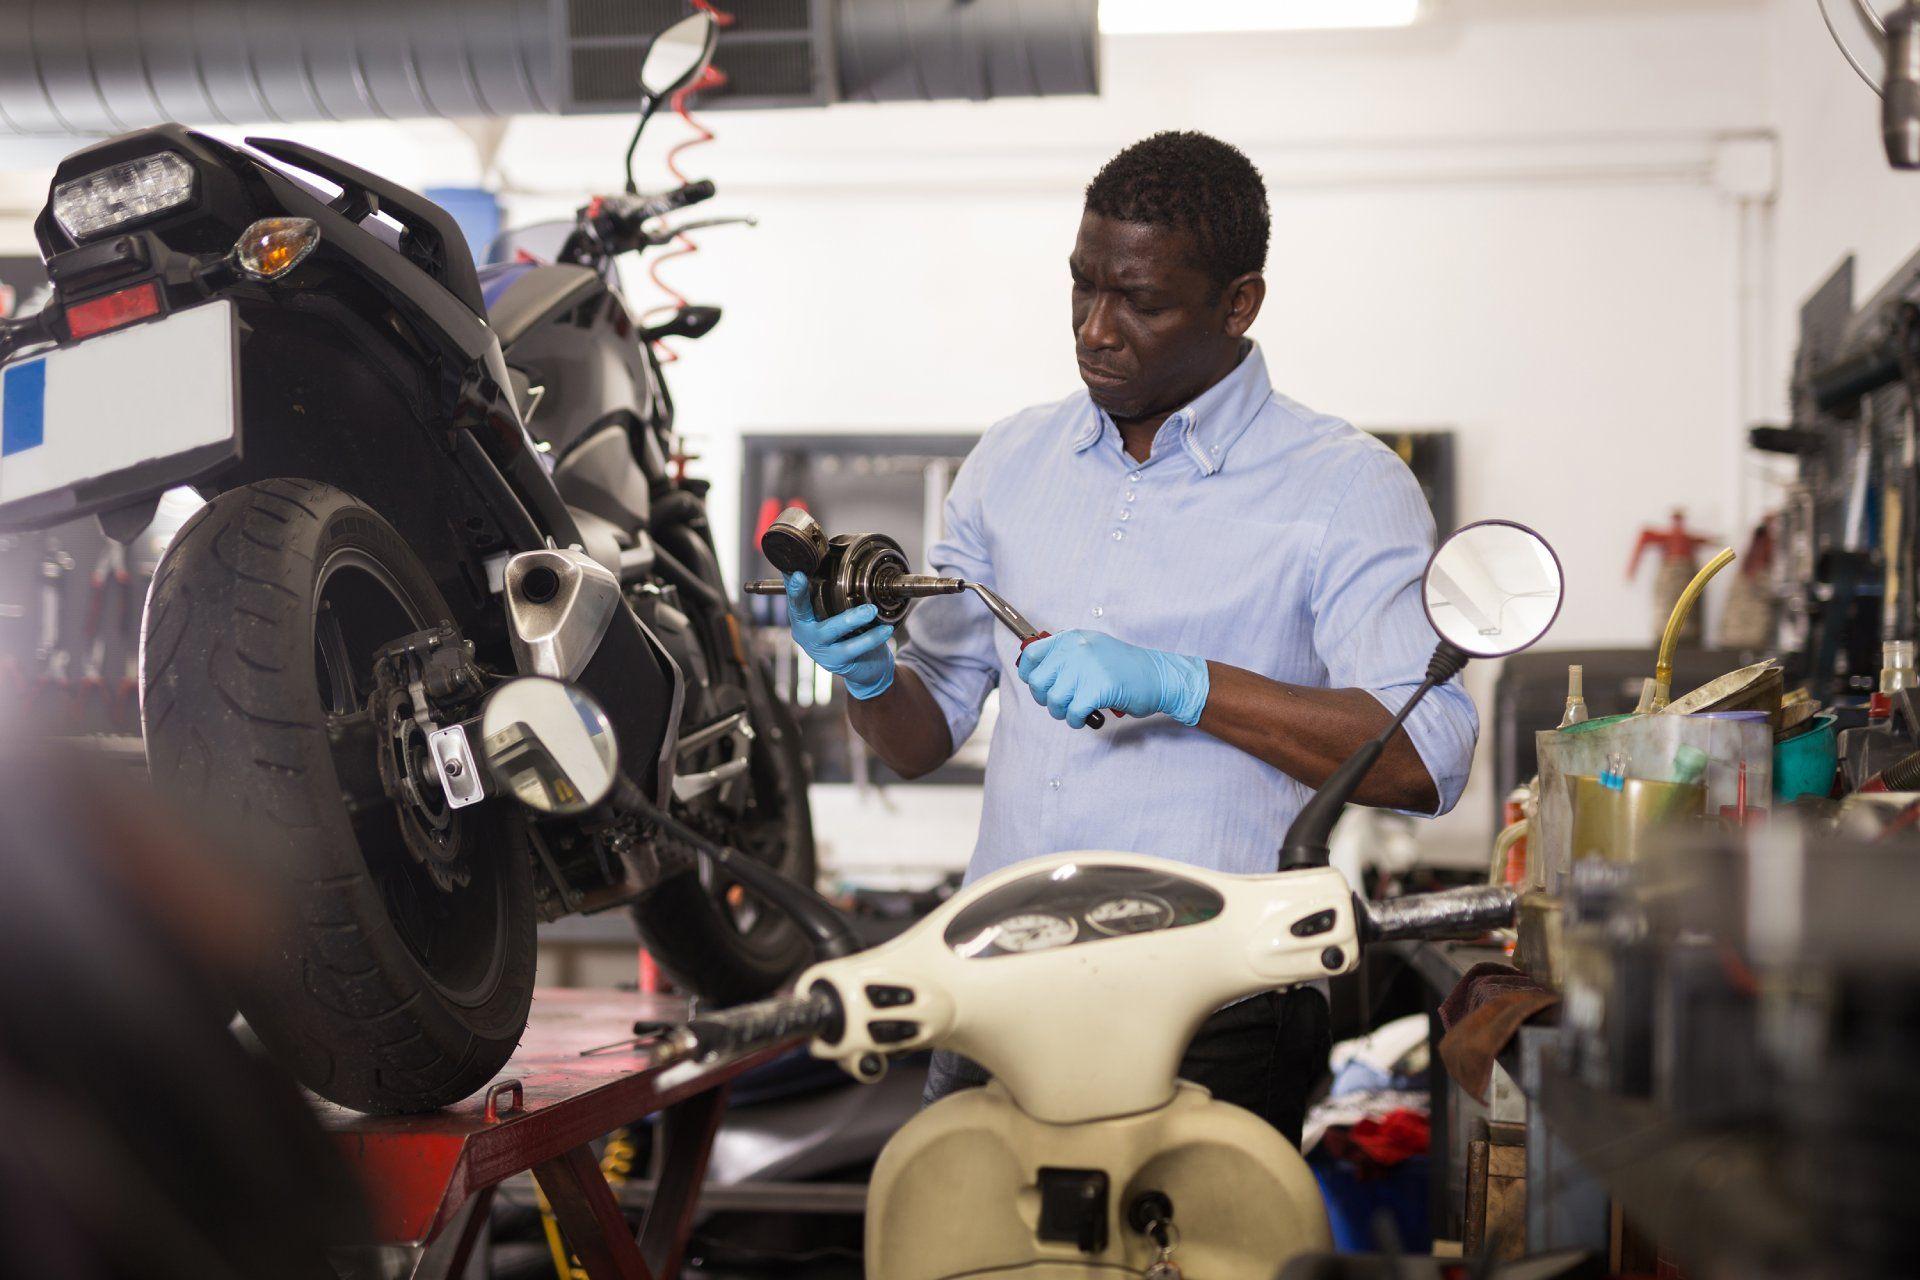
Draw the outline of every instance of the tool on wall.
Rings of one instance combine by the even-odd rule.
[[[1774,557],[1774,538],[1771,520],[1763,520],[1756,527],[1749,542],[1740,571],[1733,576],[1722,607],[1717,636],[1720,647],[1757,650],[1770,645],[1775,631],[1775,604],[1771,586]]]
[[[1697,534],[1686,525],[1684,509],[1675,508],[1667,528],[1643,528],[1635,547],[1628,569],[1629,580],[1634,577],[1645,553],[1651,548],[1659,552],[1660,559],[1654,585],[1654,618],[1664,620],[1671,619],[1676,604],[1699,568],[1695,552],[1710,544],[1712,539]],[[1694,647],[1701,644],[1703,627],[1701,614],[1689,611],[1682,619],[1682,628],[1676,639]],[[1670,622],[1662,634],[1673,632]]]
[[[973,591],[1019,641],[1021,649],[1052,634],[1035,627],[1005,599],[984,584],[956,577],[912,573],[903,549],[896,540],[878,533],[827,536],[817,521],[802,508],[787,508],[763,533],[760,543],[763,554],[783,574],[799,572],[809,576],[811,602],[817,617],[829,617],[861,604],[872,604],[877,612],[876,623],[893,624],[903,621],[915,599]],[[755,595],[785,595],[783,579],[765,579],[747,583],[744,590]],[[1105,714],[1096,711],[1086,718],[1087,727],[1098,729],[1105,723]]]

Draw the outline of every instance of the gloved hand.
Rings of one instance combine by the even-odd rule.
[[[872,626],[878,612],[872,603],[858,605],[823,621],[815,617],[809,593],[808,577],[796,571],[785,576],[790,625],[795,642],[820,667],[843,678],[850,696],[864,701],[885,692],[893,683],[895,664],[888,642],[896,629],[890,624]]]
[[[1136,646],[1099,632],[1073,630],[1028,644],[1020,657],[1017,670],[1036,701],[1073,727],[1081,727],[1090,712],[1111,707],[1134,717],[1162,712],[1190,726],[1198,722],[1210,689],[1209,671],[1205,660]]]

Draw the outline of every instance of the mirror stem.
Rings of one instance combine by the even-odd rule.
[[[641,137],[652,115],[658,109],[659,99],[649,94],[644,101],[625,155],[625,194],[636,195],[638,190],[633,168],[634,160]]]
[[[1417,704],[1437,685],[1445,683],[1466,666],[1468,655],[1444,639],[1437,644],[1423,681],[1380,734],[1362,745],[1314,792],[1290,825],[1280,852],[1279,870],[1327,865],[1330,833],[1341,812]]]

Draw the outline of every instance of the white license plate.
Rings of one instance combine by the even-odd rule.
[[[237,452],[239,416],[238,343],[234,304],[218,300],[0,368],[0,526],[43,524],[101,510],[190,479]]]

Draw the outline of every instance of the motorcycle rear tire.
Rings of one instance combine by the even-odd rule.
[[[141,641],[142,716],[150,771],[161,794],[188,809],[236,858],[236,881],[261,884],[274,907],[269,959],[233,996],[254,1033],[301,1083],[329,1100],[368,1113],[419,1112],[454,1103],[481,1088],[508,1060],[525,1026],[535,979],[534,888],[523,818],[492,805],[452,814],[467,885],[438,890],[420,859],[409,854],[390,807],[350,814],[330,744],[329,719],[366,698],[351,677],[331,687],[343,653],[355,671],[379,645],[453,617],[425,566],[384,518],[345,492],[319,482],[274,478],[223,493],[197,512],[173,540],[150,588]]]
[[[767,904],[758,904],[751,924],[743,928],[739,910],[725,899],[731,887],[709,883],[702,872],[689,871],[667,879],[631,909],[650,954],[679,990],[725,1007],[773,994],[813,958],[808,942],[796,927]],[[752,774],[754,816],[721,837],[730,845],[770,863],[790,878],[811,887],[817,870],[807,789],[810,773],[800,730],[790,708],[775,695],[763,672],[755,669],[751,705],[755,736]]]

